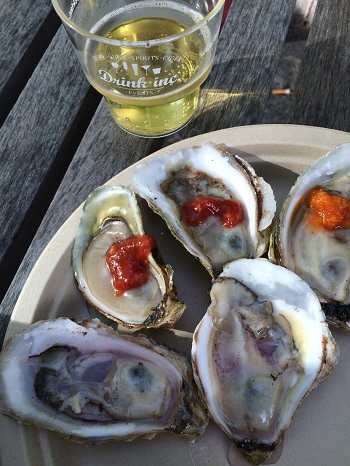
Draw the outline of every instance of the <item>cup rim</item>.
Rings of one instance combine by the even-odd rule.
[[[159,39],[154,39],[146,41],[122,41],[114,39],[110,39],[91,32],[75,24],[64,12],[59,4],[58,0],[51,0],[53,7],[60,18],[68,27],[81,35],[92,40],[110,45],[136,47],[136,46],[143,47],[150,47],[174,41],[193,33],[199,29],[213,18],[220,10],[225,2],[225,0],[218,0],[213,9],[197,23],[180,33],[169,36]]]

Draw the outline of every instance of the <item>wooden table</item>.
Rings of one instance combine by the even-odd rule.
[[[221,34],[213,69],[202,89],[199,108],[194,118],[186,128],[170,137],[157,139],[143,139],[127,134],[114,124],[101,97],[87,83],[58,17],[53,11],[49,0],[37,0],[34,5],[20,2],[20,8],[13,8],[13,1],[3,0],[0,7],[2,49],[0,83],[0,162],[1,172],[0,195],[0,214],[3,226],[0,232],[0,345],[3,339],[13,307],[29,272],[53,234],[85,198],[93,188],[103,183],[126,167],[158,149],[180,139],[215,130],[244,125],[259,124],[268,98],[296,0],[235,0],[232,4]],[[346,0],[319,0],[304,56],[296,89],[292,101],[289,123],[311,125],[350,131],[350,3]]]
[[[198,111],[187,127],[171,136],[158,139],[143,139],[128,134],[116,126],[99,94],[88,84],[61,23],[51,6],[50,0],[18,1],[15,9],[13,0],[2,0],[0,7],[0,42],[2,46],[0,82],[0,216],[3,225],[0,231],[0,342],[1,347],[12,311],[29,273],[54,234],[94,188],[104,183],[130,165],[157,150],[185,138],[226,128],[260,124],[269,95],[295,4],[295,0],[234,0],[221,33],[213,69],[202,88]],[[287,123],[321,127],[350,132],[350,0],[319,0],[303,59]]]

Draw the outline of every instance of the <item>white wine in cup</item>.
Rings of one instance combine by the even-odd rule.
[[[52,0],[54,7],[62,19],[88,80],[105,98],[113,118],[120,127],[133,134],[148,137],[156,137],[168,135],[182,128],[192,118],[197,106],[200,86],[209,74],[212,66],[220,28],[224,0],[166,1],[77,0]]]

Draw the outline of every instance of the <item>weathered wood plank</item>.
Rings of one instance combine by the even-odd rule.
[[[350,2],[346,0],[318,0],[318,2],[309,36],[289,114],[289,122],[292,123],[331,128],[350,132]]]
[[[0,217],[5,220],[0,231],[0,292],[8,284],[12,274],[17,268],[49,204],[51,191],[55,191],[55,184],[59,183],[59,171],[65,171],[64,165],[68,165],[72,156],[67,145],[67,138],[73,142],[78,135],[70,134],[78,128],[74,125],[84,103],[90,87],[83,74],[62,26],[0,130],[0,162],[1,170],[0,197],[2,201],[0,207]],[[52,176],[49,182],[44,178],[48,175]]]
[[[51,10],[51,4],[50,0],[38,0],[34,2],[26,2],[24,1],[14,2],[10,0],[3,0],[0,4],[0,23],[1,21],[0,36],[1,49],[0,64],[1,71],[0,78],[0,90],[23,57],[24,54]]]
[[[210,74],[202,89],[198,111],[192,121],[183,132],[183,138],[228,127],[260,123],[270,91],[295,4],[295,0],[263,0],[234,0],[232,4],[220,37],[213,69]]]
[[[94,188],[106,182],[113,176],[128,166],[158,149],[160,142],[156,140],[138,138],[127,133],[116,126],[111,117],[104,101],[100,105],[90,126],[78,149],[74,158],[61,184],[15,277],[12,284],[0,306],[0,348],[4,337],[9,319],[19,294],[34,264],[53,235],[70,215],[86,198]]]
[[[1,71],[0,76],[0,124],[4,121],[12,106],[31,75],[37,63],[44,52],[59,26],[60,22],[57,16],[53,11],[50,0],[38,0],[34,2],[3,0],[0,4],[0,40],[1,46],[0,67]]]

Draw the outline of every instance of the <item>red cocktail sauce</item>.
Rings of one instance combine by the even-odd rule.
[[[139,235],[130,237],[115,243],[111,246],[106,255],[106,263],[111,273],[113,285],[115,289],[115,294],[117,297],[122,295],[129,290],[140,286],[147,282],[149,275],[149,267],[148,256],[150,252],[156,245],[155,239],[149,235]]]
[[[183,222],[187,225],[193,227],[199,226],[209,218],[209,217],[214,216],[220,217],[222,224],[225,228],[232,228],[237,225],[243,220],[244,214],[243,208],[238,201],[231,199],[219,199],[206,196],[195,199],[195,200],[184,203],[181,209],[181,217]]]
[[[307,197],[307,204],[310,209],[308,213],[308,220],[313,226],[320,227],[330,230],[350,228],[350,201],[344,197],[330,194],[321,189],[315,189],[310,191]]]

